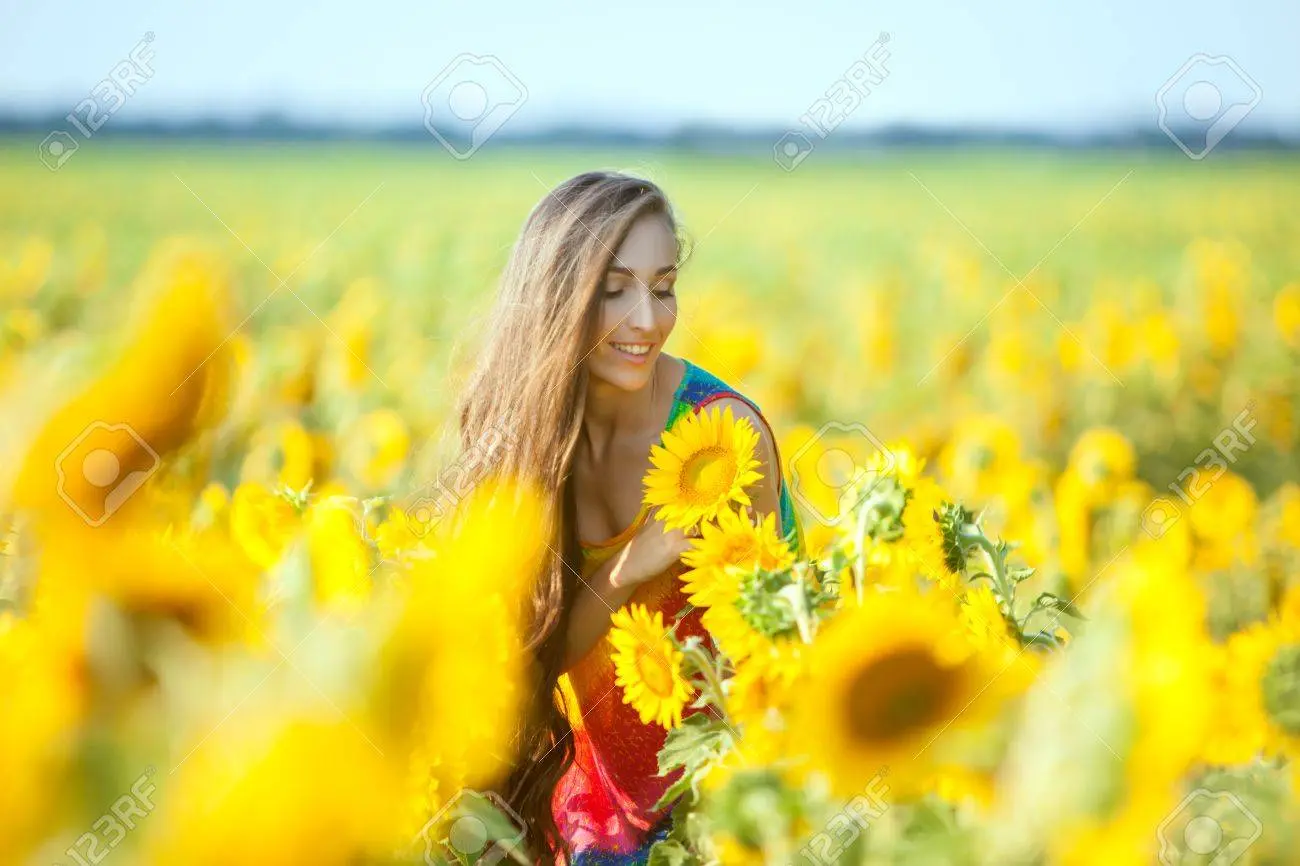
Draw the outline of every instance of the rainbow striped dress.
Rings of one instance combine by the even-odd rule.
[[[646,863],[650,846],[668,834],[671,806],[657,812],[652,808],[677,775],[658,776],[657,754],[665,742],[666,731],[657,724],[643,724],[634,709],[625,703],[617,686],[610,643],[602,639],[560,679],[559,687],[565,696],[575,740],[575,760],[554,791],[551,808],[561,832],[575,853],[570,866]],[[685,373],[676,391],[665,431],[687,412],[697,412],[716,400],[729,397],[744,400],[767,422],[757,405],[705,370],[684,359]],[[690,605],[677,576],[685,569],[680,563],[636,588],[628,603],[645,604],[652,615],[659,610],[669,622]],[[632,524],[610,540],[582,544],[584,578],[601,566],[641,529],[650,514],[644,503]],[[783,477],[779,486],[781,532],[802,551],[802,538],[790,493]],[[699,609],[690,609],[677,626],[677,636],[706,635]]]

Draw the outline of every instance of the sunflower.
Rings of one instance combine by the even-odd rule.
[[[1006,621],[992,588],[986,582],[970,586],[961,596],[961,618],[973,642],[980,646],[1003,646],[1012,640]]]
[[[1221,708],[1215,715],[1215,731],[1221,757],[1246,760],[1259,750],[1271,755],[1283,755],[1294,761],[1300,758],[1300,623],[1275,617],[1267,622],[1255,624],[1231,636],[1223,652],[1223,663],[1219,680]]]
[[[739,578],[729,570],[733,567],[748,569],[758,567],[768,570],[780,570],[788,567],[794,561],[789,546],[777,533],[774,514],[769,514],[757,523],[747,511],[742,513],[728,508],[719,512],[717,524],[703,523],[700,537],[692,540],[692,548],[682,555],[682,560],[691,570],[680,575],[691,603],[699,608],[733,602],[739,592]]]
[[[747,732],[767,719],[771,710],[784,711],[795,696],[794,688],[803,672],[807,646],[796,640],[772,640],[764,650],[751,655],[737,666],[736,673],[726,681],[726,701],[728,715],[738,723],[745,726]]]
[[[981,653],[993,660],[1000,671],[1000,683],[1010,692],[1023,692],[1033,685],[1041,670],[1043,661],[1041,655],[1022,648],[1020,641],[1013,633],[991,587],[984,583],[968,587],[960,596],[960,615],[966,629],[967,638]],[[1068,639],[1068,633],[1057,627],[1052,633],[1063,640]]]
[[[1074,444],[1068,459],[1068,466],[1082,482],[1093,502],[1106,502],[1114,495],[1120,483],[1133,477],[1136,463],[1136,452],[1131,442],[1114,428],[1098,427],[1085,431]]]
[[[705,609],[701,617],[701,623],[712,636],[719,649],[735,663],[750,657],[763,648],[769,640],[749,623],[734,603],[725,603]]]
[[[257,483],[245,481],[235,489],[230,506],[230,533],[240,548],[255,564],[264,569],[271,569],[280,559],[299,527],[300,519],[292,503],[281,495]]]
[[[652,467],[644,478],[646,504],[658,507],[658,515],[668,528],[689,528],[705,520],[714,520],[725,506],[732,502],[751,505],[745,488],[762,478],[754,455],[759,437],[747,418],[736,419],[728,406],[721,411],[715,410],[686,415],[663,434],[662,444],[653,447],[650,456]]]
[[[342,461],[349,475],[371,490],[380,490],[390,486],[402,470],[410,453],[411,439],[410,432],[401,415],[393,409],[379,409],[361,416],[349,429],[343,443]]]
[[[295,418],[287,418],[269,423],[255,431],[250,438],[249,447],[240,469],[241,481],[252,481],[270,486],[283,484],[295,490],[302,489],[313,476],[318,458],[311,433]]]
[[[357,500],[348,497],[332,496],[314,503],[305,516],[308,553],[315,596],[318,601],[330,609],[358,611],[370,595],[372,587],[370,572],[370,549],[360,531],[361,517]]]
[[[526,483],[493,477],[483,479],[427,537],[429,555],[412,559],[401,568],[380,573],[380,579],[396,590],[400,606],[395,621],[385,629],[368,692],[369,706],[385,752],[409,756],[412,820],[421,825],[455,792],[466,786],[477,787],[496,777],[510,753],[514,720],[526,702],[527,658],[523,642],[527,626],[523,603],[544,556],[551,525],[538,490]]]
[[[397,778],[367,736],[349,721],[325,722],[299,716],[283,718],[265,712],[227,727],[198,742],[178,771],[174,784],[181,796],[159,804],[164,816],[146,841],[141,862],[214,866],[233,856],[237,861],[279,866],[305,862],[340,865],[379,859],[397,831],[400,800]],[[256,818],[246,814],[248,802],[260,803]],[[362,803],[349,803],[358,791],[367,791]],[[330,772],[317,772],[328,764]]]
[[[738,578],[736,595],[731,601],[705,609],[701,617],[701,623],[710,634],[719,650],[738,667],[742,664],[763,669],[765,676],[788,677],[803,664],[802,653],[804,646],[795,625],[791,624],[788,630],[773,634],[762,630],[742,611],[740,582]]]
[[[902,540],[926,577],[946,588],[956,588],[960,563],[960,552],[953,549],[946,543],[938,518],[941,509],[950,499],[935,481],[928,478],[917,478],[909,493],[902,517],[904,530]]]
[[[623,687],[623,700],[637,711],[642,723],[649,724],[651,720],[669,730],[680,724],[683,709],[692,696],[692,689],[683,674],[684,656],[671,638],[671,630],[664,625],[662,612],[656,611],[652,618],[644,604],[636,604],[621,608],[612,618],[613,628],[608,637],[615,649],[612,659],[615,667],[617,685]]]
[[[940,735],[967,730],[985,721],[997,704],[995,690],[988,687],[997,679],[997,670],[983,654],[973,653],[961,635],[962,625],[954,609],[913,591],[871,592],[860,607],[847,609],[830,622],[810,650],[807,686],[790,716],[791,739],[804,745],[814,766],[826,775],[834,793],[847,797],[854,795],[870,779],[887,766],[892,788],[913,792],[937,767],[944,750]]]

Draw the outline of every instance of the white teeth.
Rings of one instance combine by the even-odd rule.
[[[635,345],[612,343],[611,345],[617,349],[628,354],[635,355],[644,355],[650,351],[651,346],[645,345]]]

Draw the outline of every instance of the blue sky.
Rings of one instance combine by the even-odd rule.
[[[1155,120],[1155,94],[1192,54],[1228,55],[1264,94],[1242,128],[1300,130],[1300,53],[1295,47],[1296,6],[1283,0],[1150,2],[1099,0],[1065,7],[1040,0],[1005,0],[980,5],[930,2],[666,2],[635,4],[420,2],[389,0],[279,4],[265,0],[226,0],[211,4],[134,0],[28,3],[0,0],[0,111],[67,112],[149,32],[154,33],[154,75],[120,110],[130,118],[244,117],[273,110],[313,121],[420,123],[420,92],[459,54],[493,55],[527,88],[527,100],[511,122],[521,129],[574,121],[654,129],[683,122],[790,125],[884,32],[890,33],[888,76],[844,123],[853,128],[900,122],[1026,127],[1073,132]]]

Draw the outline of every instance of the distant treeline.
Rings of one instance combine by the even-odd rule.
[[[1154,124],[1094,132],[1068,133],[1010,129],[895,125],[866,130],[839,129],[815,143],[817,148],[849,151],[867,149],[974,146],[1065,149],[1118,149],[1169,148],[1169,137]],[[196,119],[176,122],[115,118],[94,134],[98,137],[193,141],[287,141],[428,142],[431,136],[422,125],[353,126],[297,121],[275,115],[245,120]],[[595,126],[559,125],[541,130],[512,130],[508,126],[493,135],[495,146],[508,143],[524,146],[586,147],[658,147],[721,154],[770,152],[775,142],[790,132],[808,134],[803,128],[756,127],[740,128],[690,124],[654,131],[637,131]],[[1219,148],[1286,151],[1300,149],[1300,130],[1292,134],[1237,128],[1219,144]],[[0,116],[0,136],[43,135],[68,126],[66,116]]]

